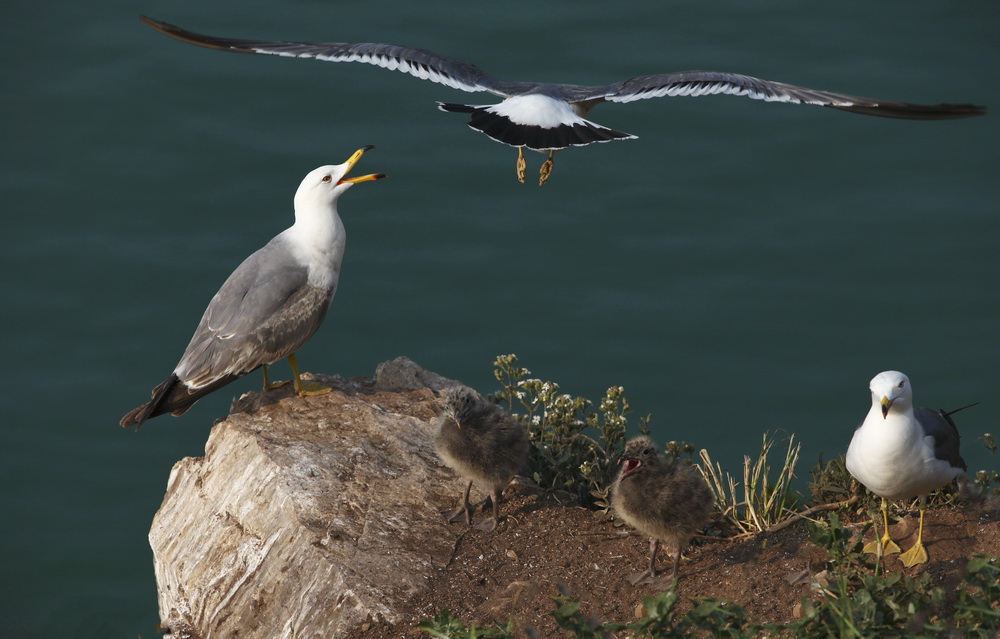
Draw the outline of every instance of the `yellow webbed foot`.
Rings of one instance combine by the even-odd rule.
[[[881,556],[898,553],[902,550],[898,546],[887,534],[880,539],[877,539],[865,545],[862,550],[863,553],[872,554],[877,556]]]
[[[548,180],[553,168],[553,163],[551,160],[547,160],[541,167],[540,171],[540,175],[539,186],[544,185]]]
[[[909,550],[900,556],[901,561],[905,567],[910,567],[914,565],[927,562],[929,558],[923,544],[919,542]]]
[[[543,185],[547,182],[554,167],[553,157],[553,153],[550,152],[547,160],[543,164],[540,169],[540,177],[539,186]]]
[[[518,147],[518,157],[516,163],[516,173],[518,181],[525,184],[526,178],[527,163],[523,155],[523,148]]]
[[[316,382],[301,382],[297,389],[297,393],[300,397],[324,395],[332,391],[332,388],[324,386]]]

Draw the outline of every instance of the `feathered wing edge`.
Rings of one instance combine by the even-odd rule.
[[[623,103],[644,99],[663,97],[695,97],[720,94],[735,95],[763,101],[823,106],[862,114],[903,119],[953,119],[985,115],[986,107],[970,104],[947,104],[927,105],[881,100],[808,88],[737,74],[708,71],[686,71],[680,72],[636,77],[603,87],[581,87],[575,97],[577,101],[598,100]]]
[[[330,62],[358,62],[400,72],[468,92],[488,92],[508,98],[520,84],[502,81],[471,63],[443,56],[427,50],[391,44],[377,43],[304,42],[252,40],[219,37],[196,33],[144,16],[139,16],[142,22],[161,33],[186,43],[218,50],[299,58],[310,58]]]

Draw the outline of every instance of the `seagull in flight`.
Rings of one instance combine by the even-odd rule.
[[[487,92],[504,99],[499,104],[475,105],[438,102],[442,111],[470,114],[468,125],[498,142],[518,148],[516,171],[518,180],[523,183],[526,176],[525,147],[548,155],[540,170],[540,185],[545,184],[552,172],[554,152],[570,147],[614,140],[634,139],[638,136],[605,127],[587,119],[591,108],[603,102],[625,103],[649,98],[727,94],[758,100],[823,106],[863,114],[906,119],[930,120],[962,118],[986,114],[986,107],[969,104],[923,105],[879,100],[801,87],[738,74],[710,71],[689,71],[639,76],[610,84],[595,86],[502,80],[465,61],[443,56],[426,50],[393,44],[271,41],[224,38],[195,33],[145,16],[139,16],[143,22],[159,32],[187,43],[220,50],[298,58],[310,58],[330,62],[359,62],[401,72],[467,92]]]

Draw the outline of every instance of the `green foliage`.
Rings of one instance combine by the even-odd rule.
[[[991,455],[995,455],[998,447],[994,438],[991,433],[985,433],[981,438],[985,447],[990,451]]]
[[[984,639],[1000,635],[1000,565],[1000,558],[975,553],[966,566],[965,583],[973,587],[959,590],[955,604],[954,626],[962,629],[966,637],[980,637]]]
[[[597,499],[605,498],[616,474],[619,457],[624,449],[630,406],[621,386],[611,386],[594,411],[590,400],[562,393],[558,384],[529,377],[531,371],[517,365],[516,355],[503,355],[496,358],[494,374],[503,387],[494,397],[495,402],[506,404],[509,411],[522,422],[533,445],[531,459],[535,483],[546,489],[563,490],[577,495],[583,504],[591,505]],[[639,421],[639,430],[647,433],[649,416]]]
[[[514,629],[512,621],[503,626],[496,624],[494,628],[482,627],[477,625],[467,626],[459,620],[451,616],[450,611],[446,609],[439,612],[433,619],[422,621],[416,627],[439,639],[514,639]]]
[[[842,502],[850,498],[853,479],[845,467],[845,459],[842,454],[825,463],[821,453],[817,465],[809,471],[810,476],[809,489],[812,505]],[[871,494],[864,490],[864,498],[870,501],[873,497]]]

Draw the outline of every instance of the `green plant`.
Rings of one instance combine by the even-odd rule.
[[[741,484],[712,459],[706,449],[699,451],[702,462],[698,467],[714,494],[717,506],[725,519],[735,526],[740,534],[751,534],[764,531],[778,523],[797,507],[797,495],[791,487],[801,445],[796,443],[794,434],[789,436],[787,449],[776,478],[771,478],[771,467],[768,458],[775,441],[772,435],[764,433],[761,450],[755,461],[748,456],[744,456],[742,492],[739,488]]]
[[[522,422],[533,445],[531,459],[535,482],[543,488],[567,491],[578,496],[583,504],[592,504],[595,497],[599,499],[606,496],[617,470],[618,458],[624,449],[630,406],[621,386],[610,386],[594,412],[591,400],[562,393],[558,384],[529,377],[531,371],[517,365],[516,355],[501,355],[494,362],[494,375],[503,387],[494,397],[494,401],[506,404],[509,411]],[[639,421],[639,431],[648,432],[649,416]]]
[[[477,625],[467,626],[459,620],[451,616],[450,611],[446,609],[440,612],[431,619],[420,622],[417,628],[439,639],[514,639],[514,625],[512,621],[503,626],[495,623],[495,628],[482,627]]]
[[[976,553],[972,557],[967,564],[964,582],[973,588],[963,588],[958,591],[953,622],[956,627],[961,628],[967,637],[997,637],[1000,632],[1000,570],[998,558]]]
[[[817,465],[809,471],[810,481],[808,486],[812,504],[822,504],[845,501],[850,497],[852,492],[851,487],[854,480],[846,468],[844,456],[840,455],[825,463],[821,453]],[[871,493],[865,491],[865,495],[872,500]]]

